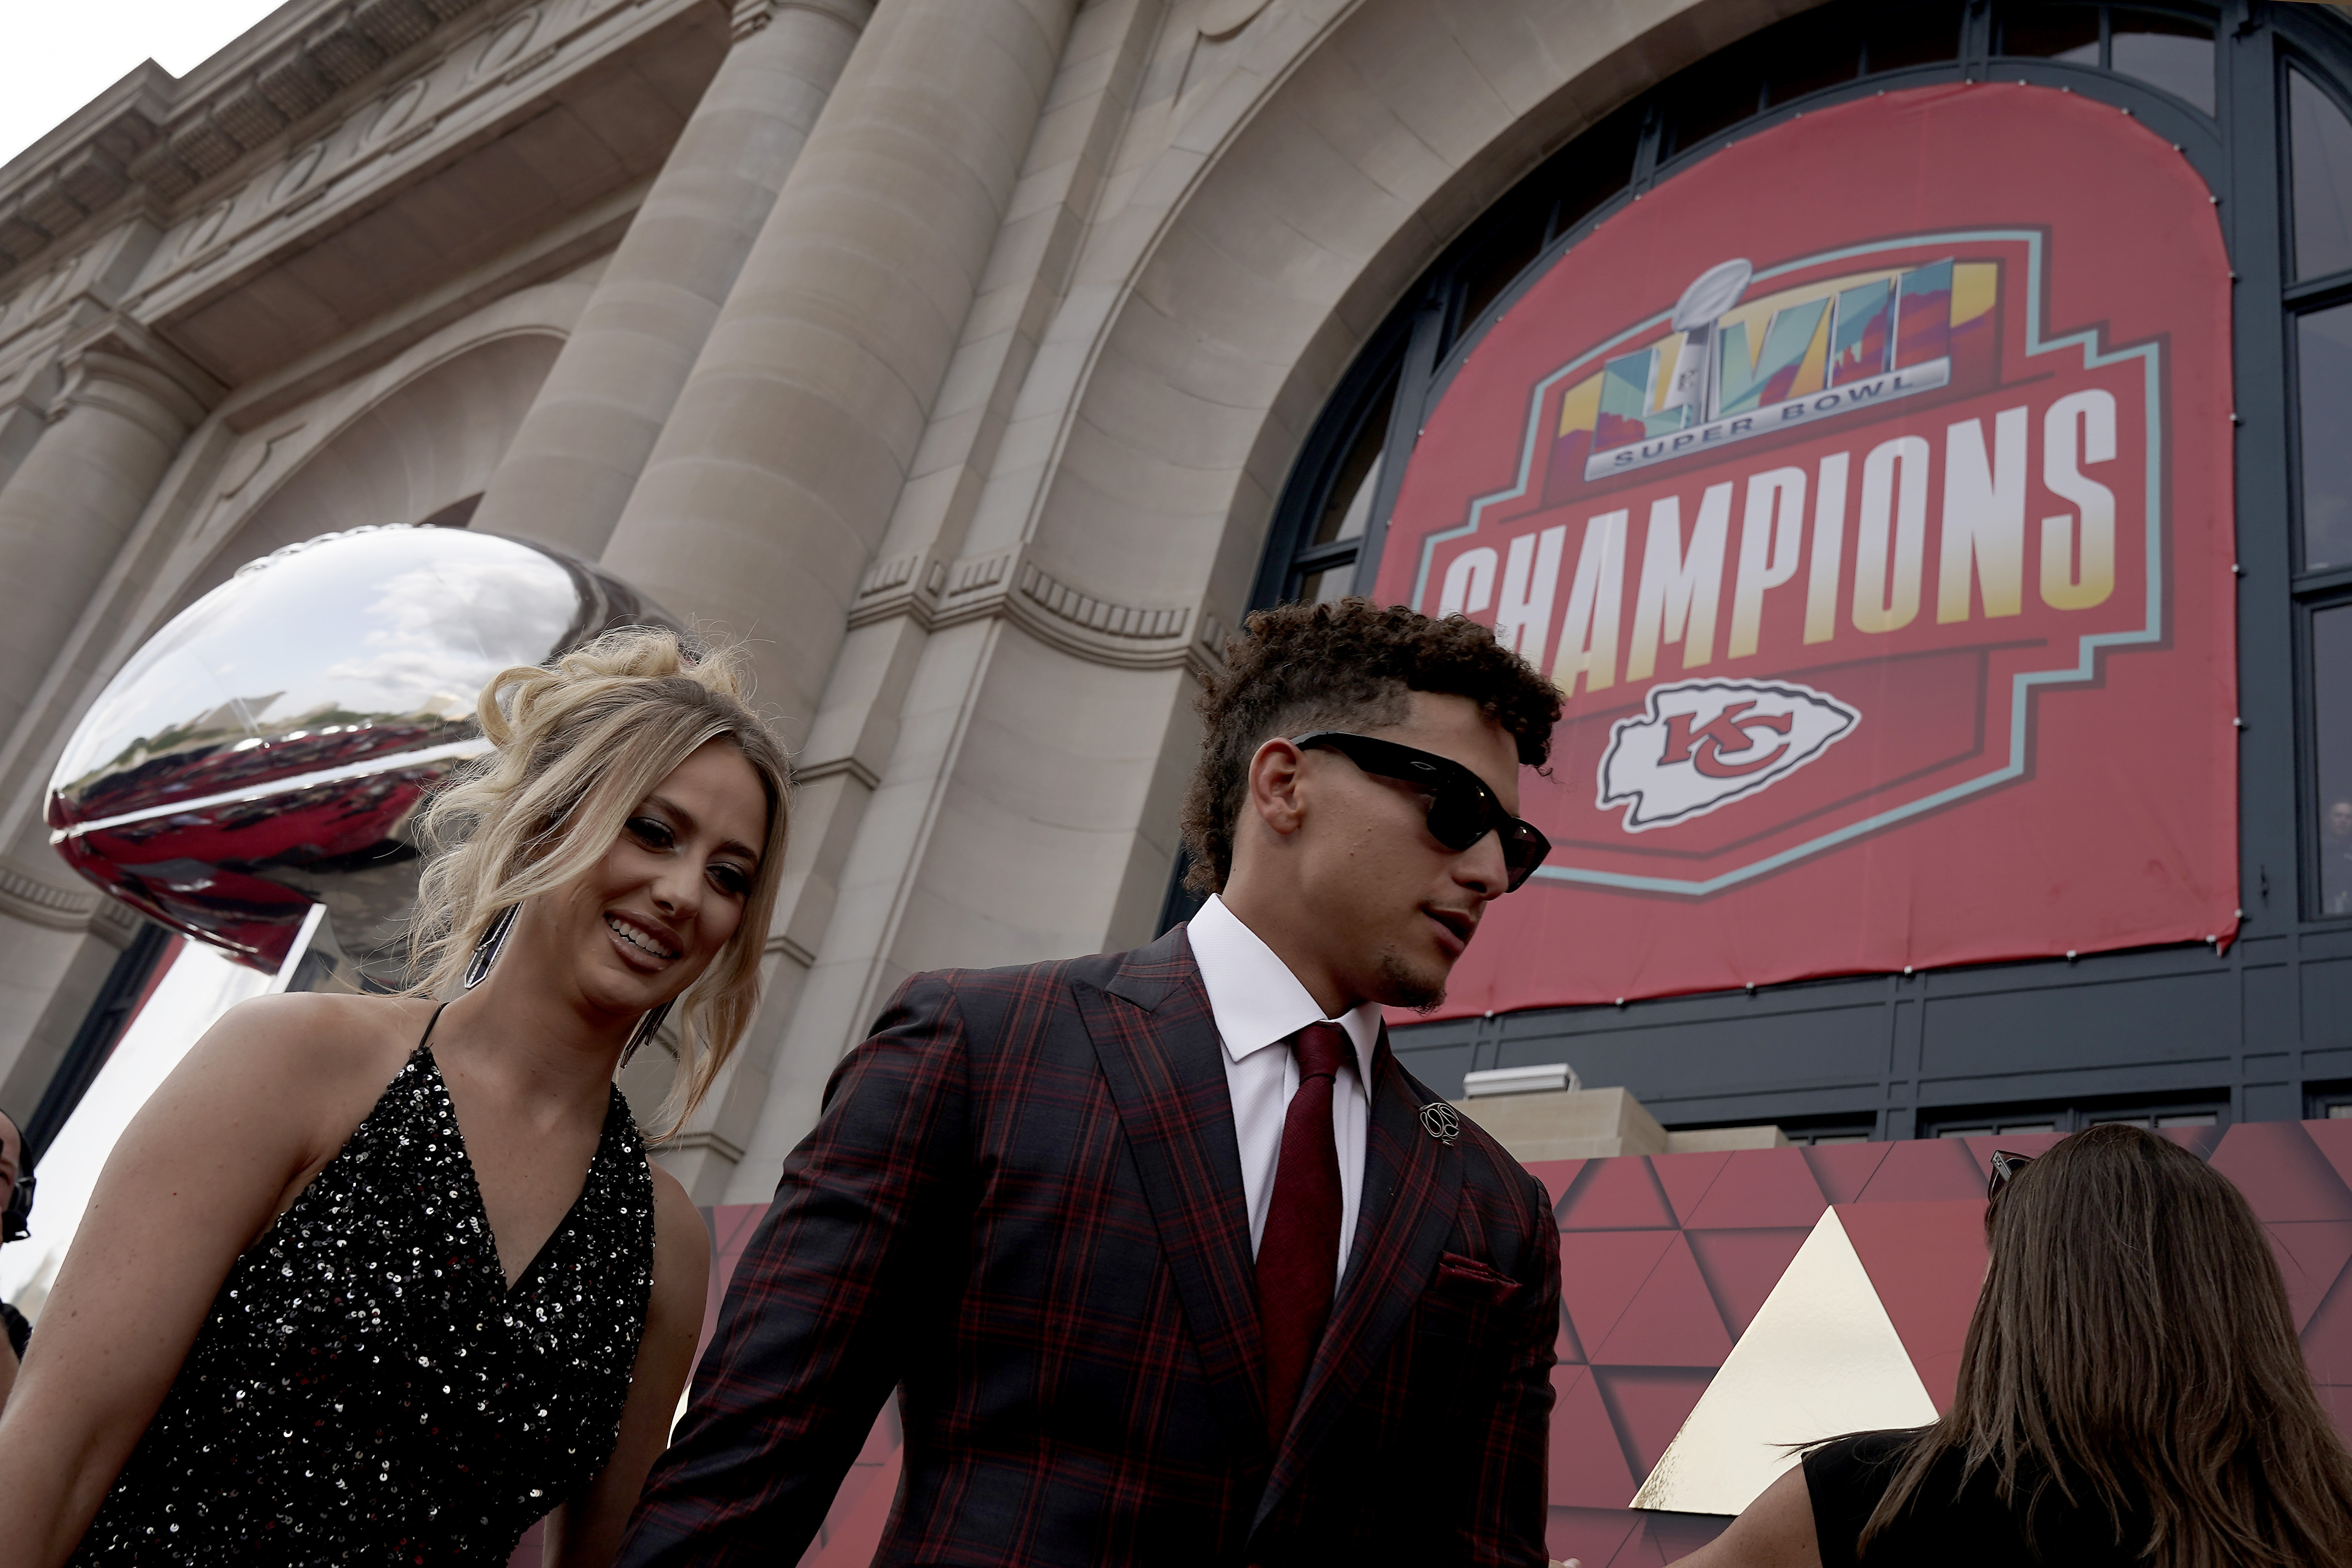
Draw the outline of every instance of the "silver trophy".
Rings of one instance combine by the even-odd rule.
[[[381,988],[401,982],[403,942],[420,868],[411,821],[426,795],[451,769],[488,749],[473,714],[479,689],[503,667],[541,663],[615,626],[679,624],[608,574],[540,544],[459,529],[397,526],[328,534],[254,562],[163,626],[109,684],[68,742],[50,784],[47,811],[54,846],[78,871],[142,914],[272,973],[299,953],[290,989]]]

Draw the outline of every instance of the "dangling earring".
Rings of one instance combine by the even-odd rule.
[[[671,1008],[672,1003],[664,1003],[645,1015],[625,1047],[615,1069],[625,1068],[642,1046],[656,1036]]]
[[[463,983],[465,990],[472,990],[486,978],[496,962],[511,929],[520,906],[512,905],[504,910],[492,922],[478,943],[467,965]]]

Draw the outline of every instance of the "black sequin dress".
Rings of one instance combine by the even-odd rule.
[[[581,1196],[509,1292],[450,1100],[428,1044],[422,1043],[345,1146],[229,1274],[177,1379],[84,1538],[75,1564],[504,1564],[529,1526],[600,1470],[612,1451],[646,1318],[651,1281],[655,1201],[646,1158],[624,1100],[615,1089]]]

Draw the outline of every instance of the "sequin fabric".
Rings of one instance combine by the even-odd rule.
[[[180,1374],[84,1539],[76,1564],[504,1564],[528,1526],[599,1471],[613,1449],[649,1300],[654,1229],[652,1177],[633,1120],[616,1089],[581,1196],[509,1293],[469,1160],[430,1045],[422,1043],[348,1142],[257,1245],[236,1262]]]

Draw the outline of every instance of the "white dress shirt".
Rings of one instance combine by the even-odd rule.
[[[1223,1064],[1234,1109],[1253,1258],[1262,1237],[1274,1188],[1286,1116],[1300,1079],[1295,1054],[1282,1043],[1310,1024],[1328,1021],[1342,1027],[1354,1048],[1354,1065],[1343,1061],[1337,1072],[1332,1098],[1333,1130],[1342,1194],[1337,1279],[1344,1276],[1360,1204],[1369,1114],[1369,1081],[1381,1019],[1380,1004],[1368,1001],[1337,1019],[1326,1019],[1320,1006],[1277,955],[1213,894],[1188,924],[1187,932],[1223,1047]]]

